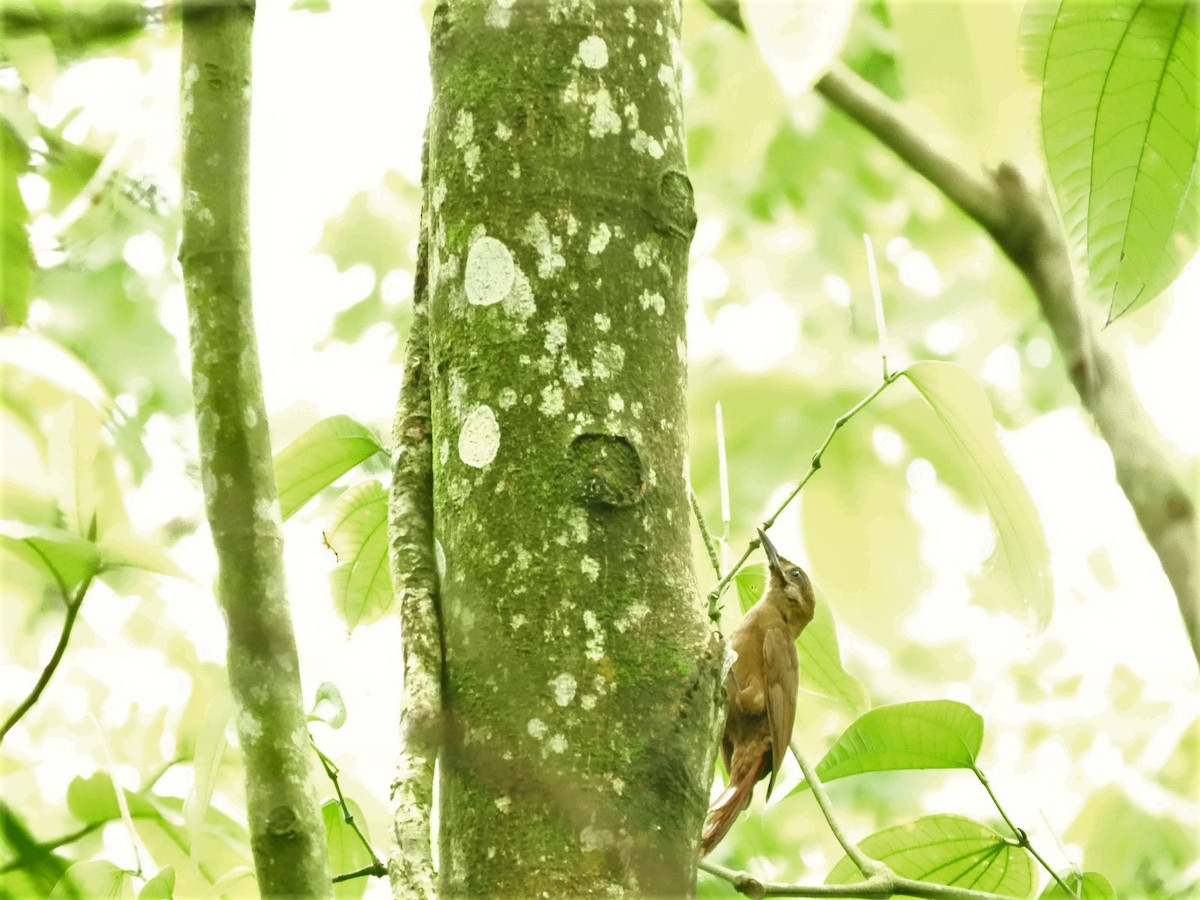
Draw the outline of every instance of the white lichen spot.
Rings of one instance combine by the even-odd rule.
[[[658,20],[655,24],[655,31],[656,35],[661,36],[664,34],[664,28],[662,20]]]
[[[538,275],[543,278],[549,278],[566,265],[565,259],[560,252],[561,248],[561,238],[552,237],[545,219],[540,213],[534,213],[527,225],[525,232],[525,239],[538,252]]]
[[[572,214],[568,212],[566,223],[566,231],[568,236],[572,237],[577,234],[579,227],[578,219]],[[577,289],[577,284],[573,282],[572,287],[573,290]]]
[[[646,67],[647,63],[647,59],[645,54],[638,54],[638,60],[639,64],[642,68]]]
[[[687,358],[687,349],[685,340],[681,337],[676,337],[677,351],[677,356],[680,362],[686,362]]]
[[[515,552],[516,557],[514,567],[519,571],[523,571],[528,569],[532,560],[532,555],[525,547],[518,547]]]
[[[600,223],[593,228],[589,238],[588,251],[591,254],[596,255],[602,252],[607,246],[611,238],[611,230],[606,223]]]
[[[615,413],[620,413],[624,411],[625,407],[625,402],[622,396],[613,393],[608,399],[608,406],[611,411]]]
[[[621,120],[613,104],[611,96],[605,88],[600,88],[595,91],[589,93],[585,99],[592,109],[592,114],[589,129],[590,136],[597,138],[610,134],[618,134],[621,129]]]
[[[640,300],[642,308],[645,310],[653,309],[657,315],[662,316],[665,311],[665,298],[659,293],[655,292],[643,291]]]
[[[600,572],[600,568],[598,562],[590,556],[584,556],[581,560],[581,570],[588,579],[594,582],[598,579]]]
[[[573,388],[578,388],[582,386],[584,379],[583,373],[576,361],[570,356],[564,355],[563,360],[562,374],[563,380],[567,385]]]
[[[495,129],[495,134],[498,139],[506,141],[510,139],[512,134],[511,128],[502,122],[497,122]]]
[[[658,70],[657,77],[660,84],[669,88],[675,86],[675,71],[670,65],[662,64]]]
[[[607,45],[603,38],[592,34],[580,42],[578,50],[580,60],[585,67],[595,69],[603,68],[608,62],[608,54]]]
[[[530,282],[523,272],[517,266],[513,288],[505,299],[504,304],[506,310],[521,320],[526,320],[533,316],[537,309]],[[518,323],[520,328],[524,328],[524,324]]]
[[[472,176],[473,180],[478,181],[482,179],[482,174],[478,170],[479,163],[481,155],[481,150],[478,144],[473,144],[463,152],[462,158],[470,175]]]
[[[639,418],[642,416],[644,407],[640,401],[632,401],[630,408],[632,413],[635,418]]]
[[[532,718],[527,725],[527,730],[530,735],[539,741],[544,738],[547,732],[547,727],[544,722],[537,718]]]
[[[554,370],[555,364],[553,358],[554,357],[547,356],[539,358],[535,365],[535,367],[540,374],[544,375],[548,375]]]
[[[586,853],[598,852],[617,843],[613,832],[589,824],[580,831],[580,847]]]
[[[614,625],[619,631],[623,633],[631,627],[635,626],[644,620],[649,613],[649,607],[645,604],[639,601],[631,605],[620,618],[615,621]]]
[[[514,631],[518,630],[526,624],[527,624],[527,617],[522,614],[514,614],[510,620],[510,624]]]
[[[450,451],[450,445],[448,440],[444,439],[440,448],[440,461],[442,465],[445,465],[448,460]]]
[[[586,710],[590,710],[594,709],[597,703],[597,697],[592,694],[586,694],[581,696],[580,702],[583,709]]]
[[[598,661],[604,657],[604,637],[595,614],[590,611],[584,611],[583,616],[584,625],[588,632],[585,649],[585,655],[589,660]]]
[[[620,372],[623,367],[624,359],[624,350],[621,346],[614,343],[602,343],[595,346],[592,370],[595,377],[602,379],[607,379]]]
[[[474,138],[474,125],[472,112],[466,110],[459,110],[451,134],[452,140],[457,149],[464,151]]]
[[[620,777],[612,777],[610,782],[615,793],[619,795],[623,794],[625,783]]]
[[[250,406],[244,410],[244,421],[247,428],[252,429],[257,425],[258,421],[257,411],[254,407]]]
[[[627,103],[623,110],[626,121],[626,127],[632,131],[637,131],[639,127],[639,114],[638,107],[632,103]]]
[[[548,385],[541,390],[541,402],[538,408],[542,414],[548,416],[554,416],[561,415],[565,408],[563,389],[556,385]]]
[[[567,523],[570,530],[572,539],[578,543],[583,543],[587,541],[589,536],[589,525],[586,513],[581,509],[576,508],[572,510],[568,517]]]
[[[556,317],[545,325],[546,335],[544,343],[545,349],[552,354],[556,354],[563,349],[567,340],[567,324],[564,318]]]
[[[500,302],[509,296],[515,282],[516,268],[511,252],[503,242],[491,237],[481,237],[471,245],[466,261],[464,286],[469,304],[486,306]]]
[[[477,468],[481,468],[487,465],[495,458],[500,442],[500,429],[494,411],[484,403],[470,410],[465,420],[459,436],[458,449],[460,458],[465,464]]]
[[[239,713],[237,719],[238,731],[241,739],[249,743],[254,743],[262,737],[263,731],[261,722],[248,710],[243,708]]]
[[[564,735],[560,734],[554,734],[549,742],[549,746],[550,750],[557,754],[561,754],[567,750],[568,743]]]
[[[513,162],[510,167],[509,172],[511,178],[518,179],[521,177],[521,173],[520,164],[517,162]]]
[[[624,15],[625,19],[629,25],[634,25],[637,20],[636,9],[632,6],[630,6],[625,9]]]
[[[598,330],[601,332],[607,333],[611,327],[611,321],[610,317],[602,313],[596,313],[593,320]]]
[[[500,392],[499,401],[500,408],[507,410],[514,406],[517,401],[517,395],[514,389],[507,387]]]
[[[561,707],[566,707],[574,698],[577,688],[576,678],[568,673],[562,673],[550,681],[554,694],[556,703]]]
[[[635,151],[648,154],[653,159],[661,159],[664,154],[663,148],[660,142],[656,139],[651,137],[645,132],[639,129],[631,140],[630,145]]]
[[[652,265],[657,254],[654,247],[648,242],[644,241],[635,245],[633,249],[634,258],[639,268],[647,268]]]
[[[511,805],[512,801],[510,797],[503,796],[496,799],[494,802],[498,810],[506,814]]]

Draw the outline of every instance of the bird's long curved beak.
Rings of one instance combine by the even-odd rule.
[[[781,571],[780,561],[778,551],[762,529],[758,529],[758,533],[764,550],[767,556],[771,569],[777,572]]]

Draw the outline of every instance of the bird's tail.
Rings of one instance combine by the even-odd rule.
[[[765,774],[769,765],[769,754],[763,756],[754,764],[731,774],[731,778],[725,790],[713,803],[709,811],[710,815],[701,839],[701,857],[706,856],[725,836],[738,816],[749,804],[754,786]]]

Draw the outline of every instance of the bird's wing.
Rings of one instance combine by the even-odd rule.
[[[785,627],[780,625],[766,630],[763,649],[764,669],[767,680],[767,710],[772,749],[772,771],[767,791],[769,797],[781,768],[791,737],[795,718],[798,677],[798,659],[794,641]]]

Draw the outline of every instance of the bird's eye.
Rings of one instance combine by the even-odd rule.
[[[797,567],[793,567],[795,568],[790,569],[788,573],[789,577],[797,579],[802,575],[801,570]]]

